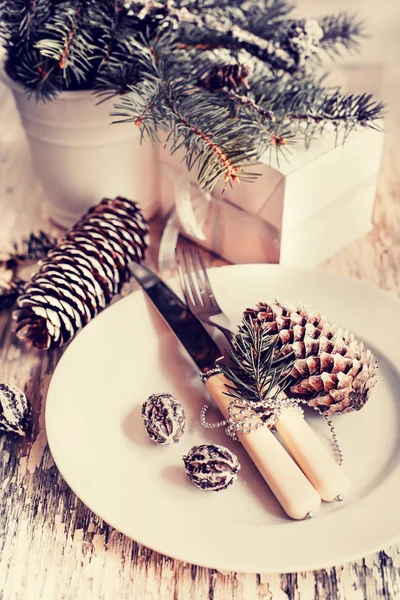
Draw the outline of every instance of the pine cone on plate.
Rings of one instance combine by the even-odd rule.
[[[275,302],[270,305],[260,302],[256,306],[245,311],[244,316],[257,322],[273,335],[279,334],[277,348],[287,354],[294,352],[296,359],[291,375],[291,380],[285,392],[289,397],[303,400],[310,406],[317,408],[325,415],[341,414],[361,409],[367,401],[376,381],[377,364],[371,352],[349,332],[330,323],[318,313],[312,313],[302,306],[295,308]]]
[[[91,208],[85,216],[72,227],[39,264],[39,270],[25,286],[24,294],[19,297],[13,317],[16,322],[16,333],[21,339],[41,349],[48,349],[60,346],[66,343],[110,302],[130,276],[128,266],[132,261],[140,262],[144,257],[148,242],[148,226],[137,204],[124,198],[118,197],[114,199],[105,199],[98,205]]]

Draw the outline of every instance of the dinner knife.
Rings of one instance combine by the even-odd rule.
[[[130,263],[129,268],[131,273],[180,342],[198,367],[200,376],[211,396],[225,417],[228,418],[228,409],[231,399],[226,393],[226,385],[230,385],[217,364],[225,358],[214,341],[200,322],[191,312],[186,305],[166,284],[159,276],[146,267],[137,263]],[[302,519],[312,517],[320,507],[321,499],[318,493],[296,463],[266,426],[255,431],[237,434],[243,446],[287,514],[294,519]]]

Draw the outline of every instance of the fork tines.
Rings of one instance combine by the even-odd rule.
[[[193,314],[203,322],[220,330],[225,336],[230,344],[232,344],[232,327],[229,318],[224,314],[215,297],[208,276],[204,260],[200,249],[195,252],[192,248],[190,251],[181,250],[176,252],[176,261],[182,289],[186,304]]]
[[[215,306],[216,304],[210,282],[207,273],[206,268],[202,254],[198,249],[196,253],[192,248],[190,251],[180,250],[176,250],[176,259],[180,280],[186,303],[190,306]]]

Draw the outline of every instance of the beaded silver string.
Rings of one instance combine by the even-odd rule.
[[[206,416],[211,405],[204,405],[200,412],[200,422],[203,427],[210,429],[225,427],[226,434],[236,441],[238,440],[237,433],[248,433],[256,430],[263,426],[267,426],[273,430],[275,422],[279,419],[283,411],[290,409],[298,411],[304,417],[304,412],[298,403],[306,401],[290,399],[281,395],[266,401],[255,402],[242,399],[233,399],[228,406],[228,418],[217,422],[212,423],[208,422]],[[330,417],[322,413],[318,406],[313,407],[326,421],[331,433],[331,438],[336,460],[341,468],[344,462],[344,456],[343,451],[338,440],[336,429]],[[217,367],[201,374],[201,378],[205,382],[210,376],[223,372]],[[257,408],[262,410],[257,412]]]
[[[332,440],[332,442],[336,456],[336,459],[340,467],[341,466],[342,466],[344,462],[344,456],[343,451],[338,440],[336,429],[333,424],[332,420],[326,415],[323,415],[326,420],[327,424],[330,428]]]
[[[267,426],[272,429],[275,423],[280,417],[283,411],[289,409],[298,411],[304,416],[304,412],[297,402],[287,399],[282,399],[278,401],[274,399],[265,401],[256,402],[239,399],[234,399],[228,406],[228,418],[217,422],[212,423],[208,422],[206,416],[211,405],[204,405],[201,410],[200,415],[200,422],[203,427],[212,429],[215,428],[225,427],[225,432],[234,440],[238,440],[237,433],[248,433],[256,430],[263,426]],[[257,412],[257,408],[262,410]]]

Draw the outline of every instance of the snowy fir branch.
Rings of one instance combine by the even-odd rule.
[[[5,67],[8,74],[38,100],[47,101],[68,90],[93,90],[99,102],[113,100],[112,120],[138,127],[144,137],[156,138],[164,130],[171,152],[184,149],[188,169],[196,168],[201,185],[210,190],[221,177],[227,185],[255,177],[250,171],[266,150],[282,153],[294,139],[304,138],[308,144],[315,136],[328,131],[336,131],[344,139],[355,126],[376,126],[383,113],[383,105],[368,94],[346,95],[339,89],[330,89],[321,73],[323,55],[333,57],[342,52],[356,49],[365,31],[356,17],[345,13],[312,19],[295,19],[290,16],[294,5],[284,0],[0,0],[0,36],[6,49]]]

